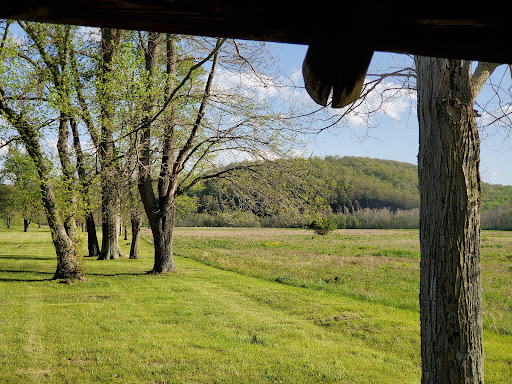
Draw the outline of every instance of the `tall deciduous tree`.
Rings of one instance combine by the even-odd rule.
[[[248,63],[248,59],[242,56],[239,44],[232,42],[234,49],[229,57],[226,51],[221,51],[226,45],[226,39],[217,39],[203,58],[194,63],[178,52],[177,36],[169,35],[165,36],[165,89],[159,91],[158,76],[159,52],[163,44],[164,36],[157,33],[149,33],[145,36],[140,34],[140,46],[144,47],[145,69],[141,124],[139,130],[140,138],[138,184],[141,197],[153,234],[155,249],[155,261],[151,273],[175,272],[172,245],[172,236],[175,223],[177,200],[197,185],[213,179],[230,177],[239,171],[258,168],[257,160],[276,158],[285,154],[289,131],[281,130],[284,125],[278,113],[271,113],[257,97],[229,91],[228,87],[214,86],[214,81],[218,76],[221,63],[227,65],[226,58],[236,56],[238,68]],[[217,158],[222,153],[244,154],[255,162],[246,163],[234,163],[230,166],[223,165]],[[198,71],[205,74],[203,82],[196,76]],[[157,175],[155,171],[155,164],[160,168]],[[253,72],[255,67],[249,66]],[[201,83],[201,88],[195,85]]]
[[[176,175],[174,168],[176,145],[176,139],[174,135],[175,125],[175,108],[169,110],[164,126],[161,168],[158,183],[156,196],[153,190],[153,180],[151,176],[151,161],[153,154],[151,148],[152,125],[151,120],[155,107],[154,99],[155,95],[154,90],[160,45],[163,35],[158,33],[149,33],[147,41],[144,45],[145,67],[147,75],[146,86],[147,98],[142,107],[144,113],[141,140],[141,154],[138,183],[140,195],[153,233],[155,252],[155,259],[152,273],[177,272],[172,251],[172,236],[175,223],[177,182]],[[177,62],[176,45],[174,36],[168,34],[166,44],[166,70],[168,77],[168,84],[166,88],[167,99],[175,89],[175,82]]]
[[[60,195],[66,203],[66,209],[61,211],[64,217],[64,224],[69,235],[74,238],[76,229],[77,197],[75,186],[76,182],[74,173],[75,169],[69,147],[70,123],[73,119],[71,101],[71,85],[69,73],[69,57],[71,50],[72,26],[49,26],[36,23],[19,23],[21,26],[32,40],[48,74],[49,81],[52,85],[51,103],[59,114],[58,120],[57,147],[62,173],[61,181],[62,185]]]
[[[81,188],[81,193],[85,206],[85,221],[88,240],[88,257],[99,257],[101,252],[96,231],[96,224],[91,196],[91,192],[94,176],[97,172],[92,172],[87,170],[87,157],[82,146],[82,141],[79,133],[78,126],[79,121],[83,122],[90,137],[94,148],[98,151],[100,141],[98,131],[90,112],[89,104],[84,94],[84,84],[81,78],[84,72],[90,77],[91,70],[86,68],[80,68],[77,50],[72,45],[70,55],[71,80],[77,103],[76,112],[76,117],[71,121],[71,125],[73,137],[73,146],[75,150],[76,160],[76,166]],[[81,48],[87,56],[93,50],[86,43]],[[84,40],[83,35],[81,40]]]
[[[2,77],[0,83],[0,110],[4,118],[17,132],[36,168],[43,203],[50,228],[57,256],[57,268],[53,279],[83,279],[78,263],[74,228],[76,207],[76,200],[73,188],[73,168],[67,143],[69,132],[69,122],[71,118],[69,88],[67,66],[73,28],[68,26],[45,26],[35,23],[23,23],[18,23],[31,41],[22,48],[13,40],[8,44],[2,43]],[[40,142],[40,130],[48,125],[57,121],[57,147],[61,168],[61,176],[58,183],[59,195],[56,194],[56,184],[50,173],[51,166]],[[8,24],[4,30],[3,42],[7,41]],[[67,201],[66,205],[59,204],[59,197]],[[49,122],[43,120],[49,115],[54,116]],[[17,81],[13,81],[13,74],[18,76]],[[5,93],[7,85],[9,94]]]
[[[116,159],[117,155],[114,140],[115,118],[115,87],[114,74],[116,59],[119,54],[125,31],[107,28],[101,28],[101,52],[99,94],[101,133],[99,147],[99,152],[101,165],[102,211],[102,245],[100,259],[118,259],[121,255],[119,244],[120,221],[119,210],[119,190],[118,177],[119,173]]]

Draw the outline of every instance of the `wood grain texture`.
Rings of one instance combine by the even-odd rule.
[[[369,51],[384,51],[408,53],[428,56],[478,60],[491,62],[512,63],[512,50],[503,49],[509,29],[509,18],[507,12],[471,7],[453,10],[431,7],[412,7],[406,3],[393,6],[344,1],[333,2],[322,6],[309,3],[302,5],[286,0],[247,2],[220,0],[213,1],[197,0],[77,0],[73,1],[55,0],[29,0],[23,1],[5,0],[0,8],[0,17],[35,21],[152,31],[302,44],[308,45],[318,40],[342,49],[348,43],[355,42]]]

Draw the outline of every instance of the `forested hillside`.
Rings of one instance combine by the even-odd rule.
[[[356,157],[348,157],[328,156],[324,158],[297,159],[289,160],[287,165],[282,167],[291,173],[296,172],[303,179],[307,179],[317,206],[321,198],[321,204],[331,207],[333,213],[344,212],[353,212],[366,208],[388,208],[393,211],[411,209],[419,207],[418,180],[416,166],[410,164],[386,160]],[[212,195],[223,194],[224,199],[236,200],[236,196],[226,196],[227,184],[217,183],[208,185],[204,190],[195,194],[203,200],[209,200]],[[251,179],[251,174],[247,173],[246,177]],[[208,204],[202,204],[205,208]]]
[[[495,185],[484,183],[482,185],[481,214],[482,228],[487,229],[493,229],[512,230],[512,186]]]
[[[186,226],[232,226],[303,227],[319,216],[329,216],[335,220],[339,228],[417,228],[419,224],[419,199],[417,169],[416,165],[388,160],[370,158],[328,156],[324,158],[297,159],[291,160],[282,168],[298,174],[304,185],[288,193],[302,193],[304,205],[291,207],[277,204],[276,200],[286,200],[286,194],[266,196],[265,185],[254,186],[259,182],[249,173],[241,177],[249,186],[244,190],[243,183],[222,180],[208,183],[202,188],[193,190],[187,195],[178,200],[178,224]],[[482,183],[482,225],[483,229],[501,229],[512,230],[512,186],[495,185]],[[6,184],[0,194],[0,212],[7,225],[15,215],[25,218],[26,212],[10,202],[18,200],[12,194],[19,194]],[[275,183],[283,183],[283,190],[287,188],[286,182],[277,175]]]
[[[188,213],[182,212],[181,223],[187,225],[293,226],[301,226],[316,215],[332,215],[336,220],[339,228],[388,228],[392,227],[407,228],[417,228],[419,224],[419,200],[417,166],[409,163],[369,158],[328,156],[324,158],[296,159],[292,168],[300,169],[314,189],[307,198],[310,209],[305,209],[300,219],[287,217],[287,212],[271,213],[260,207],[246,207],[241,204],[233,211],[233,201],[237,205],[241,200],[234,190],[224,182],[208,184],[203,190],[195,192],[189,195]],[[512,229],[512,186],[494,185],[482,183],[482,228],[501,229]],[[219,200],[230,202],[229,206],[233,212],[226,211],[226,204],[211,204]]]
[[[323,160],[315,159],[319,162],[324,162],[329,174],[320,176],[329,177],[333,186],[334,199],[329,203],[334,212],[352,212],[366,208],[388,208],[394,211],[398,209],[411,209],[419,207],[418,181],[416,165],[387,160],[355,157],[338,157],[328,156]]]

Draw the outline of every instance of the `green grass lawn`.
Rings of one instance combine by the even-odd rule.
[[[302,230],[177,229],[175,249],[178,274],[157,276],[143,274],[152,267],[151,242],[141,241],[141,260],[100,261],[84,258],[87,281],[69,285],[51,281],[56,264],[49,231],[34,229],[30,233],[0,229],[0,383],[401,383],[419,383],[421,376],[418,303],[419,259],[417,231],[341,231],[324,238]],[[485,374],[487,383],[512,383],[512,291],[512,234],[501,232],[484,232],[482,246],[485,330]],[[128,253],[128,242],[122,241],[122,248]]]

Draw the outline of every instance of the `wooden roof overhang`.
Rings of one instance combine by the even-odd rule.
[[[306,89],[317,103],[325,105],[332,91],[332,107],[341,107],[358,98],[373,52],[380,51],[415,54],[429,56],[477,60],[501,63],[512,63],[509,35],[511,22],[507,10],[465,6],[454,11],[450,1],[442,7],[423,5],[419,8],[408,2],[366,3],[359,1],[315,2],[300,2],[284,0],[263,0],[256,2],[219,0],[46,0],[4,0],[0,8],[0,17],[10,19],[151,31],[301,44],[309,46],[303,66]]]

